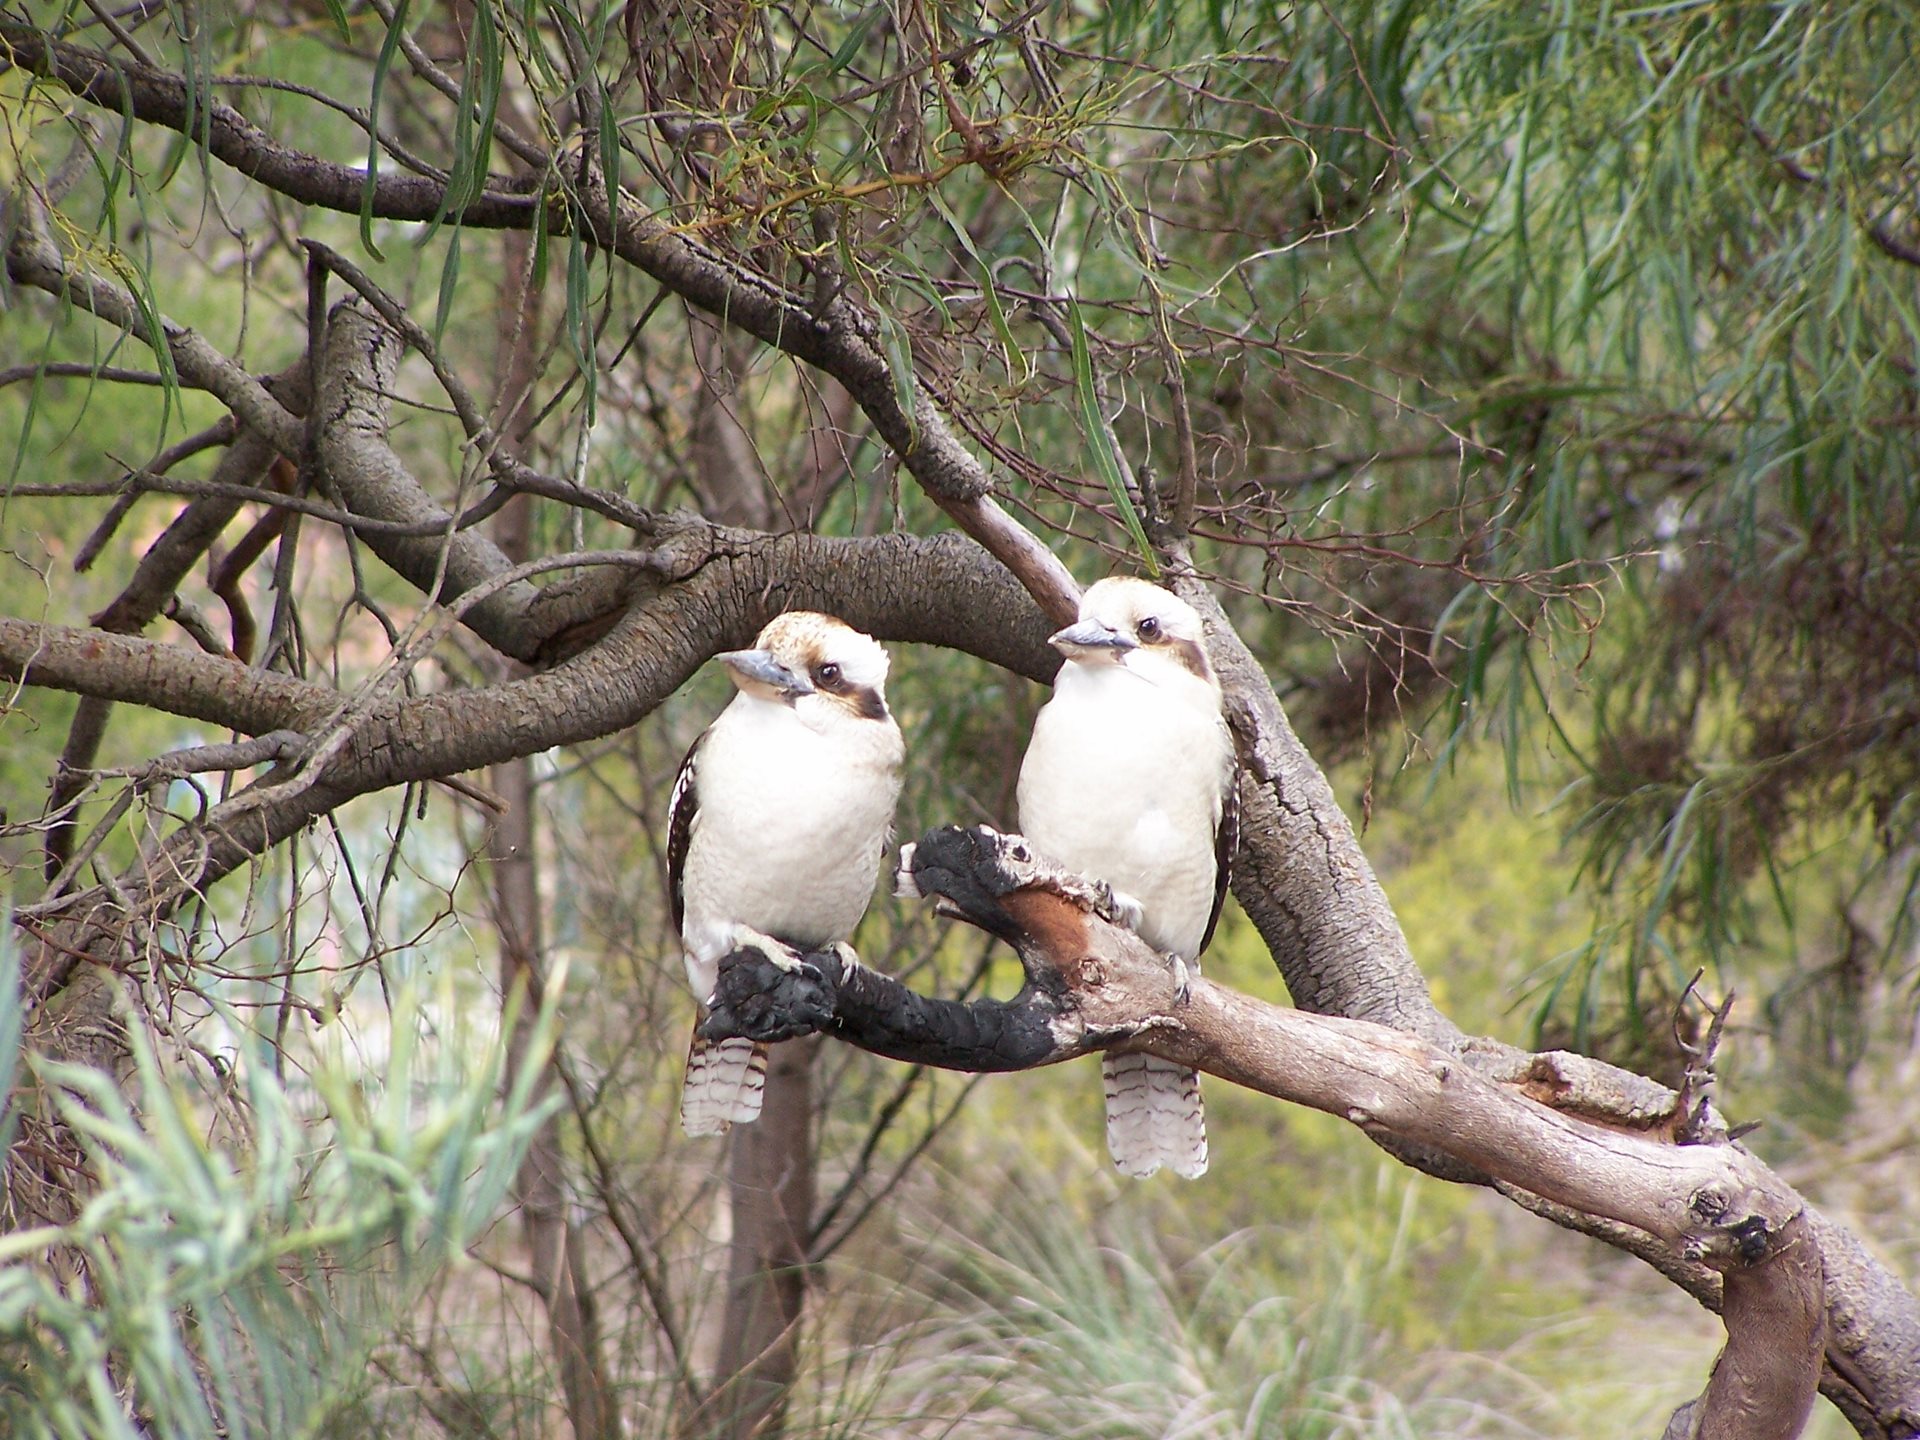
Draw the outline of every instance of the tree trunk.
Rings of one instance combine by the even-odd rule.
[[[789,1392],[797,1371],[798,1339],[805,1293],[804,1259],[815,1193],[811,1069],[817,1042],[776,1047],[769,1061],[761,1119],[734,1129],[730,1138],[727,1181],[732,1230],[719,1356],[708,1401],[695,1418],[695,1433],[714,1437],[777,1436],[783,1428]],[[738,387],[742,345],[702,314],[690,312],[694,353],[702,375],[694,432],[693,463],[703,512],[760,527],[771,522],[774,506],[753,447],[751,414]]]
[[[762,1116],[755,1124],[736,1127],[730,1139],[728,1187],[732,1206],[732,1237],[726,1301],[715,1385],[690,1430],[701,1440],[739,1440],[780,1434],[797,1370],[806,1277],[805,1253],[815,1194],[811,1072],[819,1041],[808,1039],[775,1046],[770,1057]]]
[[[590,1293],[586,1284],[581,1232],[571,1223],[557,1116],[550,1116],[533,1136],[512,1187],[532,1273],[548,1313],[550,1343],[575,1440],[611,1440],[617,1431]],[[508,807],[491,828],[489,851],[503,992],[511,994],[517,985],[526,991],[509,1036],[509,1080],[526,1062],[543,977],[540,898],[538,893],[531,760],[520,758],[494,768],[493,787]],[[542,1098],[555,1080],[544,1076],[538,1094]]]
[[[575,1440],[612,1440],[618,1432],[586,1272],[581,1230],[571,1222],[557,1114],[543,1122],[532,1139],[512,1187],[532,1271],[547,1311],[550,1343]],[[532,756],[521,756],[493,767],[493,787],[506,808],[490,826],[489,853],[503,995],[524,991],[509,1040],[508,1085],[526,1061],[546,971],[536,842],[535,787]],[[525,285],[530,250],[525,236],[509,235],[503,245],[506,279],[500,306],[502,372],[498,383],[503,408],[511,418],[503,427],[505,447],[517,455],[520,449],[517,420],[531,384],[539,299]],[[494,524],[495,539],[510,562],[521,563],[532,555],[530,499],[523,496],[508,502]],[[558,1078],[550,1074],[541,1080],[542,1097]],[[520,668],[506,660],[503,680]]]

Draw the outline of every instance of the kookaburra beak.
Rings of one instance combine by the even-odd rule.
[[[768,698],[790,701],[814,692],[814,687],[806,675],[791,668],[765,649],[747,649],[720,653],[715,658],[727,667],[731,679],[740,690],[758,693]]]
[[[1080,621],[1049,636],[1049,644],[1071,659],[1087,660],[1105,658],[1117,663],[1123,661],[1128,652],[1139,647],[1135,639],[1097,620],[1089,619]]]

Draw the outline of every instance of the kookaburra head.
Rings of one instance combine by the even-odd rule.
[[[852,719],[872,721],[888,718],[884,689],[889,667],[888,653],[877,641],[831,616],[814,612],[795,611],[780,615],[763,627],[752,649],[724,652],[717,656],[740,691],[755,698],[789,706],[812,729]]]
[[[1050,643],[1070,661],[1091,667],[1116,665],[1152,683],[1180,686],[1198,684],[1218,696],[1220,687],[1206,653],[1202,620],[1190,605],[1165,589],[1134,577],[1116,576],[1099,581],[1083,593],[1076,623],[1051,635]]]

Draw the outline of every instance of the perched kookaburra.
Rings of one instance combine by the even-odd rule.
[[[719,654],[739,692],[688,751],[670,801],[668,860],[674,919],[681,935],[688,977],[704,1018],[723,956],[750,942],[771,954],[819,949],[848,940],[868,906],[901,786],[902,736],[883,699],[890,659],[875,640],[828,615],[797,611],[779,615],[762,630],[753,649]],[[681,1121],[689,1136],[713,1135],[759,1116],[764,1083],[765,1047],[740,1038],[710,1043],[695,1034],[688,1056],[681,1106]]]
[[[1225,893],[1236,819],[1233,750],[1221,709],[1221,689],[1206,654],[1200,617],[1172,593],[1137,578],[1113,577],[1094,584],[1082,597],[1078,622],[1052,635],[1050,643],[1066,657],[1051,698],[1039,713],[1018,780],[1019,829],[1044,854],[1091,879],[1107,882],[1124,908],[1138,911],[1137,932],[1146,942],[1184,964],[1194,963],[1211,938]],[[1191,1179],[1206,1172],[1208,1149],[1197,1073],[1150,1055],[1103,1055],[1108,1145],[1116,1167],[1143,1178],[1164,1165]]]

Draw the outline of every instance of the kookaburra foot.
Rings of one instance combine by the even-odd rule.
[[[1116,888],[1109,887],[1112,899],[1113,917],[1115,922],[1138,934],[1145,912],[1142,902],[1133,896]]]
[[[1190,998],[1192,977],[1195,972],[1185,959],[1176,954],[1170,954],[1165,957],[1170,961],[1175,977],[1175,995],[1176,1003],[1184,1006]]]
[[[750,948],[762,952],[772,964],[783,970],[794,972],[810,968],[803,953],[793,946],[745,925],[734,925],[733,930],[733,944],[735,952]]]

